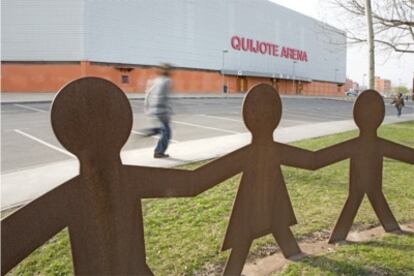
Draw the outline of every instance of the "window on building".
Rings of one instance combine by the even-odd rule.
[[[129,83],[129,76],[127,75],[122,75],[121,78],[123,84],[125,84]]]

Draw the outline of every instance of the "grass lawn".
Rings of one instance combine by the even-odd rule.
[[[325,275],[399,275],[403,276],[410,275],[414,275],[414,235],[407,235],[387,234],[384,238],[356,244],[348,244],[341,246],[334,252],[321,255],[308,257],[302,261],[288,265],[281,273],[273,275]]]
[[[153,199],[143,201],[144,221],[148,264],[156,275],[200,274],[206,272],[214,272],[216,268],[222,266],[229,253],[220,251],[232,206],[240,179],[238,175],[195,198],[181,199]],[[298,239],[321,239],[327,237],[335,222],[346,199],[348,188],[348,161],[343,161],[315,172],[283,167],[283,172],[298,222],[292,229]],[[384,192],[397,219],[401,223],[414,220],[414,171],[413,166],[385,158],[383,180]],[[64,230],[20,264],[12,273],[20,275],[42,274],[65,275],[73,273],[67,231]],[[382,126],[379,131],[380,136],[414,147],[414,121],[400,124]],[[316,150],[356,136],[357,132],[353,131],[331,136],[301,141],[293,144],[301,147]],[[327,263],[329,271],[334,271],[336,264],[346,267],[354,263],[352,258],[348,260],[346,256],[355,247],[349,246],[338,252],[338,257],[329,262],[321,257],[310,258],[309,265],[315,269],[325,269],[311,263]],[[365,198],[354,225],[354,229],[379,225],[378,220]],[[273,239],[269,236],[255,241],[251,251],[250,258],[274,253],[277,248]],[[396,245],[400,242],[413,244],[412,237],[403,240],[390,236],[379,242]],[[414,275],[414,270],[401,258],[402,269],[406,267]],[[204,163],[183,166],[188,169],[192,169]],[[292,272],[301,270],[300,266],[291,268]],[[366,248],[373,248],[376,243],[366,244]]]

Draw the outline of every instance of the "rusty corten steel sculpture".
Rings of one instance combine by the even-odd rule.
[[[283,144],[275,142],[273,138],[273,133],[280,121],[282,113],[282,103],[279,95],[270,85],[260,84],[252,88],[245,97],[243,105],[243,116],[245,124],[252,134],[252,140],[250,144],[238,150],[208,164],[212,172],[216,174],[218,168],[228,168],[222,172],[228,175],[220,175],[220,178],[227,178],[239,172],[243,172],[241,181],[233,207],[222,250],[232,249],[224,271],[224,275],[239,275],[242,270],[251,245],[254,239],[267,235],[272,234],[279,245],[284,256],[289,257],[299,254],[301,251],[289,227],[297,223],[281,170],[281,165],[292,166],[307,169],[314,169],[313,152]]]
[[[241,172],[242,177],[222,249],[232,249],[224,275],[240,275],[253,240],[268,234],[273,234],[285,257],[291,257],[301,252],[290,228],[296,220],[280,166],[285,165],[308,169],[315,169],[351,157],[350,179],[350,194],[330,241],[345,239],[364,193],[368,196],[385,229],[389,231],[399,229],[398,224],[389,209],[381,190],[382,160],[383,156],[414,163],[414,150],[377,137],[376,132],[384,117],[384,103],[376,91],[365,91],[358,98],[354,108],[355,120],[360,129],[360,136],[349,141],[323,149],[315,153],[273,141],[273,132],[281,119],[282,105],[278,94],[271,86],[262,84],[253,87],[246,96],[243,105],[243,119],[252,136],[250,144],[192,171],[122,165],[119,152],[129,136],[132,126],[132,111],[125,94],[111,82],[97,78],[83,78],[70,83],[59,92],[53,104],[51,114],[53,129],[58,139],[65,148],[77,156],[80,162],[80,171],[79,175],[49,192],[2,220],[1,245],[2,274],[6,273],[38,247],[64,228],[68,226],[75,274],[153,275],[146,262],[141,205],[140,199],[152,197],[194,196]]]
[[[383,158],[386,157],[409,163],[414,164],[414,149],[387,140],[377,136],[377,130],[383,121],[385,113],[384,101],[381,95],[374,90],[366,90],[359,95],[354,105],[353,112],[355,122],[359,129],[359,136],[355,138],[321,150],[315,153],[315,163],[317,167],[325,166],[342,160],[350,158],[349,178],[349,194],[347,200],[328,242],[333,243],[340,241],[345,240],[365,194],[366,194],[373,208],[385,231],[389,232],[401,229],[400,228],[388,204],[382,191],[382,182]]]

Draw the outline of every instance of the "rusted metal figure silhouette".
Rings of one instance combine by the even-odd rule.
[[[251,89],[245,97],[243,105],[243,116],[245,124],[252,134],[252,140],[250,144],[238,150],[208,164],[209,169],[217,178],[225,179],[242,171],[242,177],[227,230],[222,250],[232,249],[224,273],[226,275],[240,275],[253,240],[268,234],[272,234],[279,245],[284,256],[289,257],[299,254],[301,251],[289,227],[297,223],[281,170],[281,165],[291,166],[308,169],[313,169],[313,152],[275,142],[273,138],[273,133],[280,121],[282,112],[282,104],[278,93],[270,85],[260,84]]]
[[[386,157],[413,164],[414,162],[414,149],[387,140],[377,136],[377,129],[381,124],[384,118],[385,112],[384,101],[380,94],[374,90],[366,90],[360,94],[355,103],[353,111],[354,119],[360,131],[359,136],[355,138],[321,150],[316,152],[315,163],[317,167],[325,166],[345,159],[350,158],[350,165],[349,194],[347,200],[338,220],[329,240],[330,243],[345,240],[365,194],[366,194],[373,208],[385,231],[389,232],[401,229],[400,228],[388,204],[382,191],[382,182],[383,158]]]
[[[80,162],[80,171],[79,175],[33,201],[1,221],[1,273],[5,274],[33,251],[64,228],[68,226],[75,273],[87,275],[153,275],[146,262],[141,205],[140,199],[150,197],[193,196],[203,191],[207,188],[202,181],[193,181],[205,172],[211,174],[209,170],[201,169],[195,172],[172,169],[164,169],[122,165],[119,152],[130,134],[132,126],[132,111],[127,98],[123,92],[111,82],[96,78],[83,78],[70,83],[59,92],[53,103],[51,115],[53,129],[58,139],[65,148],[77,156]]]

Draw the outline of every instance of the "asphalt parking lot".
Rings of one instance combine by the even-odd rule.
[[[56,139],[51,128],[49,115],[50,103],[13,103],[1,105],[1,119],[2,123],[1,138],[2,161],[1,172],[3,174],[68,159],[73,158],[59,143]],[[172,99],[174,114],[172,119],[173,143],[212,137],[248,132],[242,121],[241,112],[242,98],[223,98],[203,99]],[[352,118],[352,102],[335,100],[312,98],[289,98],[283,98],[283,116],[279,127],[285,127],[320,122],[345,120]],[[143,100],[131,100],[134,116],[134,123],[132,132],[123,150],[154,147],[157,141],[156,137],[143,138],[140,134],[141,129],[151,126],[151,121],[143,114]],[[386,104],[386,115],[395,115],[395,110],[391,105]],[[414,113],[414,107],[404,109],[404,113]]]

